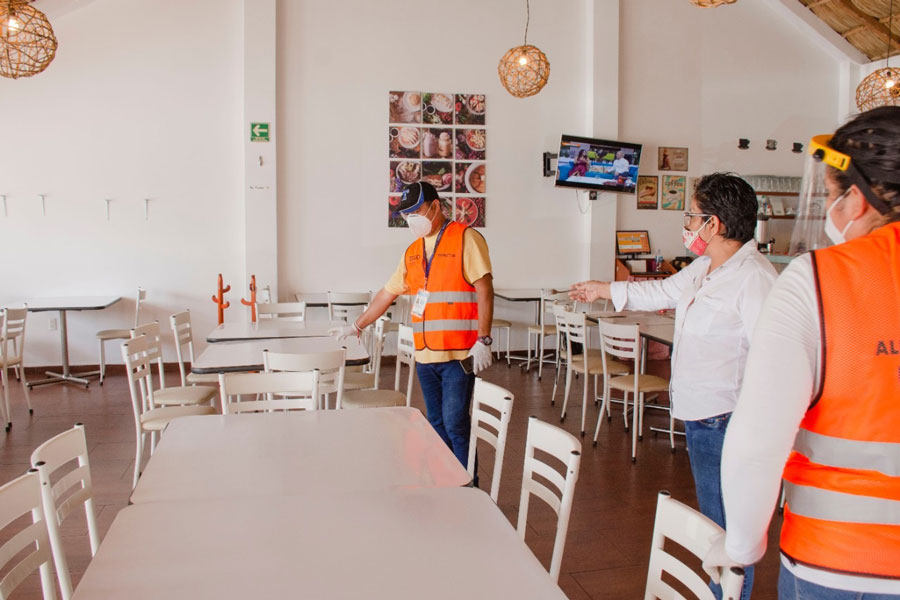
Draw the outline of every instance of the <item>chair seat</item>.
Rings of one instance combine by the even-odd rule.
[[[491,324],[491,328],[512,328],[512,322],[504,319],[494,319]]]
[[[668,391],[669,387],[669,380],[658,376],[657,375],[638,375],[639,387],[640,393],[653,392],[661,392]],[[628,392],[634,392],[634,377],[631,375],[611,378],[608,385],[612,388]]]
[[[146,431],[159,431],[164,429],[170,421],[176,418],[185,416],[208,415],[216,414],[216,410],[212,407],[208,406],[174,406],[151,409],[145,412],[141,415],[141,422],[142,428]]]
[[[217,395],[217,389],[209,386],[178,386],[164,388],[153,392],[153,401],[156,406],[196,405],[208,402]]]
[[[554,325],[546,325],[542,326],[538,325],[532,325],[528,327],[528,334],[541,334],[545,336],[554,335],[557,333],[557,327]]]
[[[403,393],[393,390],[352,390],[344,393],[342,400],[342,408],[369,408],[406,406],[406,397]]]
[[[97,332],[96,335],[97,339],[101,340],[130,339],[130,329],[110,329],[108,330],[102,330]]]
[[[375,378],[374,373],[368,373],[357,371],[352,372],[346,371],[344,377],[344,391],[366,389],[375,387]]]
[[[218,374],[213,373],[209,374],[200,374],[191,372],[187,374],[186,379],[189,384],[198,385],[213,385],[217,387],[219,386]]]
[[[588,374],[593,375],[603,375],[602,356],[599,349],[595,350],[588,350]],[[607,372],[611,375],[622,375],[631,373],[631,366],[613,359],[607,356]],[[584,373],[584,361],[582,353],[572,357],[572,370],[579,373]]]

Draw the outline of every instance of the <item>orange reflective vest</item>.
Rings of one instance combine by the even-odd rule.
[[[861,238],[812,253],[821,317],[822,359],[820,392],[807,411],[784,471],[786,503],[781,538],[781,551],[792,560],[813,567],[868,576],[900,578],[900,302],[900,223],[891,223]]]
[[[430,293],[423,317],[412,315],[411,320],[414,333],[415,346],[417,350],[427,349],[440,351],[469,350],[477,340],[478,328],[478,311],[475,287],[465,279],[463,263],[464,233],[468,227],[456,222],[450,222],[440,235],[433,253],[429,274],[426,281],[426,256],[424,239],[417,240],[408,247],[405,254],[406,283],[413,298],[422,288]]]

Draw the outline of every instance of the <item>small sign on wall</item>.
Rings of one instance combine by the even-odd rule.
[[[250,142],[270,142],[270,127],[269,123],[251,123],[250,134]]]

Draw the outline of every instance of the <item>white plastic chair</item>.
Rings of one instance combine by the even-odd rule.
[[[101,542],[93,502],[93,490],[86,438],[83,424],[77,422],[73,428],[54,437],[40,445],[31,455],[31,464],[38,472],[42,486],[43,502],[53,555],[57,566],[63,600],[69,600],[72,587],[68,570],[62,567],[65,563],[65,551],[58,544],[61,540],[60,527],[72,511],[80,505],[84,506],[91,552],[91,556],[95,555]],[[77,461],[77,465],[72,465],[72,461]]]
[[[216,390],[208,386],[184,386],[166,387],[165,380],[160,327],[158,320],[138,326],[130,331],[132,339],[142,336],[146,336],[148,344],[146,352],[149,359],[157,363],[159,386],[155,391],[151,384],[147,390],[149,397],[149,407],[154,408],[161,406],[177,406],[198,405],[208,402],[210,406],[214,406]]]
[[[529,500],[532,493],[548,504],[558,516],[557,529],[549,572],[554,582],[558,581],[565,544],[575,487],[579,473],[581,453],[581,445],[579,439],[563,430],[531,416],[528,423],[524,464],[517,528],[520,538],[524,541],[525,537]],[[564,473],[535,457],[535,450],[550,454],[564,466]],[[537,474],[541,479],[534,479]],[[552,486],[545,485],[544,480]]]
[[[496,351],[497,359],[499,360],[501,356],[500,345],[500,333],[505,331],[506,345],[505,343],[506,360],[508,368],[511,366],[510,343],[510,337],[512,325],[512,322],[504,319],[495,319],[492,320],[491,327],[492,333],[495,329],[498,333],[498,334],[495,340],[497,344]]]
[[[531,349],[532,337],[536,337],[535,348],[538,353],[538,380],[540,381],[542,377],[542,369],[544,357],[545,342],[545,338],[557,334],[556,326],[551,324],[546,323],[545,315],[552,302],[559,300],[568,300],[568,293],[552,293],[551,290],[542,289],[539,304],[539,323],[528,327],[527,330],[527,350],[526,371],[530,370],[531,360],[532,354]]]
[[[401,324],[398,330],[398,340],[397,361],[395,374],[394,389],[390,390],[375,389],[369,390],[351,390],[344,393],[342,404],[337,408],[365,408],[403,406],[410,406],[413,386],[413,373],[415,369],[415,351],[412,328]],[[405,393],[400,391],[401,372],[404,365],[408,366],[408,373]]]
[[[348,368],[344,376],[343,390],[378,389],[382,358],[386,337],[386,331],[391,321],[386,317],[381,317],[374,324],[371,332],[367,331],[369,340],[368,346],[370,357],[370,362],[361,369]]]
[[[467,469],[470,476],[475,477],[475,459],[477,442],[480,438],[495,448],[495,457],[490,492],[491,499],[497,503],[500,482],[508,430],[515,396],[506,389],[485,381],[479,377],[475,381],[472,404],[471,429]]]
[[[328,409],[327,396],[332,393],[336,394],[335,406],[339,407],[343,397],[346,356],[346,349],[312,353],[277,353],[266,350],[263,353],[264,369],[265,373],[276,372],[303,372],[318,371],[317,388],[317,408]]]
[[[624,397],[624,414],[627,428],[628,396],[633,395],[632,450],[632,462],[636,462],[637,441],[642,438],[644,394],[650,392],[667,392],[669,388],[669,380],[655,375],[640,374],[641,342],[638,325],[627,325],[611,324],[600,320],[599,325],[604,373],[614,375],[613,363],[607,355],[633,361],[635,366],[633,375],[610,376],[604,376],[603,402],[599,413],[594,438],[595,446],[598,437],[604,413],[609,413],[609,405],[610,389],[622,390]],[[674,425],[670,412],[670,443],[674,449]]]
[[[174,335],[176,355],[178,363],[182,386],[195,385],[204,385],[218,387],[218,374],[198,374],[188,371],[185,365],[185,345],[187,349],[187,355],[192,366],[195,359],[190,311],[186,310],[170,316],[170,325]]]
[[[316,410],[319,396],[319,371],[295,372],[283,372],[251,373],[219,373],[221,399],[224,415],[250,412],[266,412],[288,410]],[[241,399],[243,395],[254,396],[255,399],[247,400]]]
[[[371,296],[371,292],[356,293],[354,292],[349,293],[335,292],[328,291],[327,296],[329,320],[350,322],[350,316],[357,316],[362,313],[370,301]]]
[[[717,534],[721,534],[725,531],[706,516],[676,500],[666,491],[659,492],[644,600],[654,600],[658,598],[666,600],[683,598],[682,593],[663,580],[663,572],[689,589],[699,600],[713,600],[714,596],[706,579],[664,548],[667,539],[689,551],[702,561],[710,548],[710,539]],[[740,598],[744,575],[743,568],[733,567],[721,573],[722,600],[736,600]]]
[[[122,344],[122,350],[135,422],[136,438],[136,450],[133,486],[136,486],[141,472],[141,465],[146,434],[151,433],[151,456],[156,443],[157,434],[167,426],[170,420],[181,416],[208,415],[216,413],[212,406],[167,406],[158,408],[154,406],[154,397],[152,393],[152,371],[151,356],[155,351],[155,343],[146,335],[141,335]],[[203,389],[200,385],[196,388]]]
[[[0,546],[0,568],[5,574],[0,581],[0,599],[6,600],[21,582],[38,567],[44,600],[55,600],[57,596],[52,563],[54,559],[50,541],[50,534],[44,512],[40,478],[35,469],[30,469],[26,473],[0,487],[0,529],[4,529],[11,523],[30,512],[31,516],[31,523],[21,529]],[[55,565],[60,572],[67,570],[67,564]]]
[[[256,306],[258,321],[271,320],[294,322],[301,322],[305,321],[305,315],[307,306],[305,302],[293,302],[267,303],[257,302]]]
[[[113,340],[127,340],[130,336],[130,329],[110,329],[97,332],[96,337],[99,343],[100,367],[98,371],[83,374],[81,377],[99,375],[99,383],[102,387],[105,377],[106,362],[105,355],[105,342]],[[140,323],[140,315],[142,303],[146,300],[146,291],[141,287],[139,287],[136,294],[135,311],[133,327],[137,327]]]
[[[7,308],[2,311],[2,323],[0,323],[0,370],[4,396],[2,409],[0,411],[6,423],[6,432],[12,428],[9,394],[10,383],[8,373],[10,367],[16,370],[19,379],[22,386],[29,414],[33,414],[33,410],[30,400],[30,395],[25,376],[24,359],[25,328],[27,313],[27,308]]]

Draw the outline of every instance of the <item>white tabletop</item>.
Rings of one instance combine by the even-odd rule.
[[[661,314],[653,311],[626,311],[622,312],[606,311],[587,312],[588,319],[595,321],[599,319],[615,324],[631,325],[638,324],[640,335],[667,345],[672,346],[674,335],[674,313],[667,311]]]
[[[522,302],[539,301],[541,297],[542,290],[538,287],[533,289],[494,289],[494,295],[508,301],[518,301]]]
[[[74,593],[75,600],[122,598],[128,600],[159,599],[220,600],[258,598],[309,598],[318,600],[368,598],[451,600],[468,598],[565,600],[565,596],[486,493],[471,488],[409,489],[313,494],[303,498],[277,497],[140,504],[120,510]]]
[[[321,292],[301,292],[294,295],[297,302],[306,302],[308,307],[328,307],[328,298],[327,293]]]
[[[345,322],[313,321],[298,322],[284,321],[264,320],[256,323],[242,322],[227,322],[216,327],[207,337],[207,342],[242,341],[268,339],[314,337],[325,337],[329,335],[327,331],[333,327],[347,324]]]
[[[369,490],[399,487],[454,487],[468,484],[471,478],[420,412],[412,408],[391,408],[181,417],[170,424],[143,473],[131,499],[134,504],[159,501],[286,495],[299,496],[320,489],[345,490]]]
[[[209,345],[196,359],[191,366],[191,371],[200,374],[227,372],[259,371],[263,369],[263,349],[275,352],[302,353],[314,353],[338,350],[343,347],[347,349],[346,365],[363,365],[369,363],[369,356],[365,348],[355,336],[341,340],[330,337],[316,337],[258,340],[241,342],[223,342]]]
[[[59,297],[33,298],[25,301],[28,311],[34,312],[49,311],[61,311],[102,310],[121,300],[120,296],[73,296],[71,297]]]

